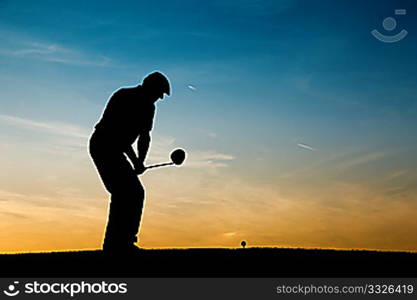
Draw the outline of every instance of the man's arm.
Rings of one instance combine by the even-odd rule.
[[[127,155],[129,159],[132,163],[136,171],[138,164],[138,159],[131,145],[129,145],[125,151],[124,151],[126,155]]]
[[[148,152],[151,139],[150,132],[148,131],[145,131],[141,132],[137,142],[138,156],[138,164],[137,168],[135,165],[135,168],[138,174],[142,174],[145,171],[144,162],[146,158],[147,152]]]

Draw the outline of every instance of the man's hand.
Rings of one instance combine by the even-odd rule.
[[[135,169],[136,174],[139,175],[143,174],[146,170],[146,168],[143,163],[144,162],[142,162],[138,160],[137,160],[134,167]]]

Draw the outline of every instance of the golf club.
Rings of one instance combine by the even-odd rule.
[[[186,153],[185,150],[178,148],[180,149],[175,149],[175,150],[171,152],[170,156],[171,160],[171,162],[161,163],[148,166],[145,168],[148,169],[155,168],[164,166],[175,165],[181,165],[184,161],[186,157]]]

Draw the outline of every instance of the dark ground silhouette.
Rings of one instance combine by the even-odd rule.
[[[0,255],[1,276],[6,277],[161,277],[417,277],[417,253],[398,252],[323,250],[291,249],[277,248],[247,248],[245,249],[179,249],[157,250],[142,250],[137,254],[130,256],[110,256],[101,251],[63,252],[32,254],[22,254]]]

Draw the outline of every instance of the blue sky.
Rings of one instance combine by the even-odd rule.
[[[343,131],[353,132],[350,126],[361,118],[382,120],[383,109],[404,113],[416,102],[410,94],[397,101],[394,96],[413,86],[416,80],[415,38],[411,33],[403,43],[388,46],[376,42],[369,34],[370,29],[381,27],[381,18],[392,15],[392,2],[375,4],[349,1],[336,5],[329,1],[322,1],[319,5],[301,1],[216,1],[197,5],[191,1],[175,3],[157,1],[152,3],[120,2],[117,6],[111,1],[60,4],[54,1],[18,2],[2,1],[2,49],[6,54],[0,58],[8,80],[6,90],[15,91],[20,84],[26,86],[23,92],[51,90],[63,94],[62,100],[45,96],[43,109],[47,111],[62,102],[78,101],[66,98],[79,95],[96,104],[103,105],[111,92],[121,85],[133,85],[152,69],[160,69],[166,72],[174,83],[174,95],[179,100],[168,108],[175,115],[183,115],[183,111],[191,110],[183,128],[192,123],[202,127],[227,120],[218,130],[228,130],[234,134],[240,130],[267,130],[267,136],[294,121],[299,126],[311,121],[323,128],[331,126]],[[399,25],[408,28],[415,26],[414,17],[400,17]],[[197,85],[199,92],[198,97],[183,87],[189,84]],[[242,122],[241,115],[250,112],[250,125]],[[3,106],[12,108],[13,104],[1,102]],[[171,127],[172,123],[169,118],[165,127]],[[175,123],[185,119],[181,116]]]
[[[33,134],[33,129],[55,135],[67,132],[71,139],[87,138],[111,93],[121,86],[136,85],[149,71],[160,70],[167,74],[173,86],[173,95],[165,102],[160,102],[153,134],[156,143],[187,148],[191,158],[219,167],[225,179],[238,178],[246,185],[260,185],[279,191],[288,197],[309,197],[311,190],[317,190],[315,195],[321,199],[324,189],[334,181],[352,184],[364,184],[371,190],[402,188],[408,199],[416,199],[416,165],[415,161],[417,118],[417,69],[416,2],[412,1],[317,1],[286,0],[280,1],[230,0],[226,1],[117,1],[74,1],[68,2],[46,1],[0,1],[0,90],[1,138],[13,147],[31,149],[42,142],[42,137]],[[396,18],[398,26],[393,34],[405,28],[410,34],[398,43],[389,44],[378,41],[369,33],[375,28],[383,32],[382,21],[389,16]],[[20,162],[25,156],[17,156],[16,151],[9,150],[4,156],[10,166],[26,172]],[[14,179],[5,179],[0,184],[2,190],[10,190],[12,180],[22,189],[17,170]],[[401,183],[389,183],[379,178],[380,174],[403,176]],[[407,8],[407,15],[395,16],[394,9]],[[293,190],[305,186],[305,194],[296,196]],[[345,194],[342,187],[337,195]],[[37,154],[30,151],[35,161]],[[155,146],[155,152],[164,152]]]

